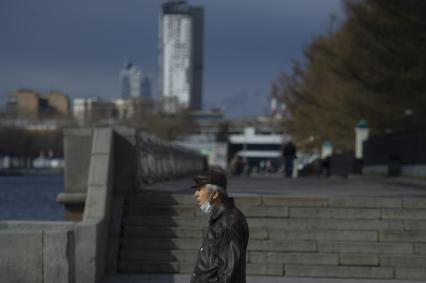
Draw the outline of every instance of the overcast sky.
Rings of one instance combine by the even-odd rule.
[[[73,98],[97,96],[107,99],[118,98],[120,93],[119,71],[127,58],[153,76],[156,86],[158,75],[158,25],[161,0],[149,0],[0,0],[0,101],[3,105],[7,92],[22,88],[31,88],[43,93],[52,90],[61,90]],[[341,0],[188,0],[190,4],[205,6],[204,45],[204,75],[203,100],[204,108],[221,107],[226,111],[227,117],[244,117],[264,114],[268,107],[267,97],[271,82],[280,72],[289,70],[292,60],[302,58],[303,49],[314,36],[326,33],[330,25],[330,17],[333,13],[342,19]]]

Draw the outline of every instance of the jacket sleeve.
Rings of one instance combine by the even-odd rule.
[[[242,261],[246,260],[242,258],[243,254],[245,257],[244,248],[245,250],[244,243],[241,233],[235,225],[231,226],[226,228],[221,243],[218,265],[218,282],[225,283],[236,282],[236,280],[239,276],[242,270]]]

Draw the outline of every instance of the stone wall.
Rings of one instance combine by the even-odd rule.
[[[341,197],[337,198],[321,197],[294,197],[274,195],[272,196],[235,196],[235,202],[246,216],[250,230],[247,258],[247,275],[292,277],[375,279],[426,280],[426,198]],[[201,245],[203,235],[209,219],[193,203],[193,195],[147,194],[129,197],[125,209],[119,261],[120,272],[138,273],[176,273],[191,274]]]
[[[74,270],[75,266],[74,241],[74,222],[10,221],[2,221],[0,224],[0,266],[1,282],[42,283],[55,283],[59,282],[68,283],[75,283]]]

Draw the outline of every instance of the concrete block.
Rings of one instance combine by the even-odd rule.
[[[240,207],[240,209],[246,217],[288,217],[289,215],[289,211],[287,207]]]
[[[108,189],[104,186],[100,186],[90,185],[88,189],[83,218],[86,219],[102,219],[106,216],[107,210],[107,193]]]
[[[250,227],[270,227],[286,229],[288,230],[293,229],[297,230],[306,229],[315,230],[313,229],[332,230],[376,230],[387,229],[402,230],[404,226],[401,220],[373,220],[365,219],[367,220],[355,219],[312,219],[306,218],[300,219],[294,218],[282,219],[260,218],[248,218],[247,220]]]
[[[111,165],[110,162],[110,157],[107,155],[93,155],[91,158],[90,168],[89,173],[89,178],[88,185],[101,186],[107,186],[109,178],[109,174],[110,172],[109,170]]]
[[[325,243],[318,243],[318,248],[319,252],[324,253],[349,253],[362,254],[375,255],[398,254],[405,255],[409,254],[413,254],[413,244],[409,243],[382,243],[360,242],[331,242]]]
[[[135,140],[136,138],[136,129],[132,128],[124,127],[114,127],[114,131],[119,135],[128,139]]]
[[[286,206],[295,207],[299,206],[308,207],[325,207],[329,204],[328,203],[327,199],[323,198],[312,198],[294,197],[272,196],[264,196],[263,199],[263,205],[266,206]]]
[[[73,230],[76,222],[66,221],[0,221],[0,232],[4,231],[8,232],[15,231],[29,232],[34,231],[38,232],[43,231],[58,231]]]
[[[316,252],[317,250],[316,243],[313,241],[291,241],[269,240],[266,241],[262,240],[252,240],[248,242],[248,251],[276,251],[299,252]]]
[[[422,267],[424,268],[395,268],[395,279],[404,280],[402,279],[409,280],[423,280],[419,282],[423,282],[426,281],[426,268]]]
[[[119,261],[118,268],[119,272],[128,273],[176,273],[180,270],[177,262],[162,263],[148,262],[126,261]]]
[[[159,239],[164,238],[198,238],[198,239],[203,237],[203,231],[201,228],[173,227],[167,227],[161,228],[150,227],[130,226],[126,226],[123,233],[124,237],[155,238]]]
[[[379,264],[379,257],[377,256],[371,255],[366,255],[346,254],[340,254],[339,257],[339,265],[354,266],[378,266]]]
[[[1,282],[43,283],[43,261],[42,256],[43,252],[42,231],[0,231],[0,266]]]
[[[56,200],[58,203],[65,204],[75,204],[79,205],[80,204],[84,204],[86,199],[86,193],[59,193],[57,196]]]
[[[193,196],[191,195],[167,194],[169,193],[145,193],[139,194],[131,195],[127,197],[126,202],[130,205],[134,204],[139,205],[149,204],[158,206],[163,205],[168,205],[166,206],[175,205],[186,205],[191,206],[191,205],[195,207],[195,201]]]
[[[193,274],[194,268],[194,263],[190,263],[180,262],[179,265],[179,273],[184,274]]]
[[[380,259],[380,265],[382,266],[403,267],[421,267],[426,268],[426,256],[381,256]]]
[[[135,137],[128,136],[124,136],[118,133],[114,134],[114,192],[135,192],[138,185],[137,177],[138,165],[137,159],[138,155],[137,148],[135,144]]]
[[[122,248],[127,249],[156,249],[163,250],[178,249],[197,250],[201,247],[202,239],[193,239],[174,238],[165,240],[163,239],[145,239],[142,241],[137,238],[122,238],[121,244]]]
[[[260,206],[262,203],[262,197],[258,196],[238,196],[233,198],[237,207],[250,206],[250,207],[255,206]]]
[[[76,259],[75,272],[75,276],[76,282],[96,282],[96,279],[100,271],[99,266],[103,265],[102,259],[97,257],[98,251],[102,243],[99,240],[98,235],[101,230],[101,222],[96,220],[85,220],[77,224],[75,230],[75,255]]]
[[[263,240],[268,239],[268,233],[267,229],[263,228],[250,228],[249,233],[249,239],[252,240]]]
[[[111,153],[113,144],[112,137],[113,139],[113,134],[112,129],[106,128],[102,128],[100,129],[96,129],[93,134],[92,152],[91,150],[92,155],[108,155]]]
[[[119,236],[121,232],[122,217],[116,216],[111,216],[109,220],[109,235],[112,236]]]
[[[399,199],[393,199],[378,197],[372,197],[368,198],[362,197],[353,197],[349,198],[333,198],[329,199],[329,207],[335,207],[358,208],[401,208],[403,202]]]
[[[93,132],[93,129],[91,128],[69,128],[63,130],[64,136],[68,137],[69,136],[91,136]]]
[[[166,216],[170,215],[170,216],[174,215],[183,216],[195,216],[195,207],[191,206],[191,207],[176,206],[174,205],[169,207],[165,206],[131,206],[126,208],[126,215],[141,216]],[[200,213],[204,213],[201,211],[200,209]]]
[[[415,230],[426,231],[426,220],[404,220],[404,230]]]
[[[156,217],[150,216],[145,217],[135,216],[126,216],[123,220],[123,225],[137,225],[149,227],[174,227],[178,226],[193,227],[204,227],[208,226],[208,218],[202,217],[180,217],[172,216],[168,217],[154,216]]]
[[[132,250],[124,249],[120,251],[120,260],[130,260],[146,262],[185,262],[194,264],[198,254],[198,250]]]
[[[282,227],[282,228],[286,227],[286,223],[287,223],[286,219],[278,218],[247,218],[247,222],[249,226],[250,229],[255,228],[278,227],[276,228]]]
[[[111,198],[110,216],[122,217],[124,208],[124,196],[120,194],[113,194]]]
[[[107,260],[107,271],[111,273],[116,273],[117,269],[117,261],[119,257],[119,251],[120,237],[115,235],[111,236],[110,234],[108,241]]]
[[[406,209],[426,209],[426,199],[424,198],[420,198],[416,199],[403,199],[402,202],[402,207]]]
[[[407,220],[411,219],[420,220],[426,220],[426,210],[396,209],[383,209],[382,212],[382,218],[385,219],[400,219]]]
[[[64,219],[67,221],[71,221],[78,222],[82,220],[84,212],[84,203],[82,204],[75,205],[73,204],[66,204],[65,206]]]
[[[86,192],[89,172],[92,143],[92,134],[91,130],[83,135],[73,134],[79,131],[71,131],[64,139],[64,156],[65,160],[64,177],[64,191],[69,193],[78,192]]]
[[[380,241],[387,242],[385,241],[394,242],[426,242],[426,231],[380,231],[379,236],[379,241]]]
[[[377,241],[377,232],[373,231],[360,231],[352,230],[354,231],[346,230],[293,230],[273,229],[269,229],[269,238],[277,240],[307,240],[330,241]]]
[[[380,209],[356,208],[358,209],[342,208],[290,208],[290,218],[319,218],[342,219],[380,219],[381,213]]]
[[[339,278],[352,278],[375,279],[393,279],[393,268],[383,267],[360,267],[338,266],[324,266],[314,265],[310,266],[298,265],[285,265],[285,275],[289,277],[316,277]]]
[[[419,255],[426,255],[426,244],[420,244],[414,243],[414,254]]]
[[[338,265],[339,260],[337,254],[328,254],[306,253],[298,253],[266,252],[254,252],[250,251],[248,254],[249,262],[252,263],[268,264],[271,263],[290,264],[299,265]]]
[[[44,234],[43,249],[44,283],[54,283],[61,282],[68,283],[73,283],[75,278],[74,279],[75,272],[74,235],[73,231],[46,231]]]
[[[284,269],[282,264],[250,264],[250,263],[246,265],[246,274],[249,275],[259,275],[278,276],[283,276],[284,272]]]

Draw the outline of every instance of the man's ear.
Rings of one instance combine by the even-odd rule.
[[[215,191],[216,192],[213,192],[212,196],[212,200],[216,200],[219,196],[219,192]]]

